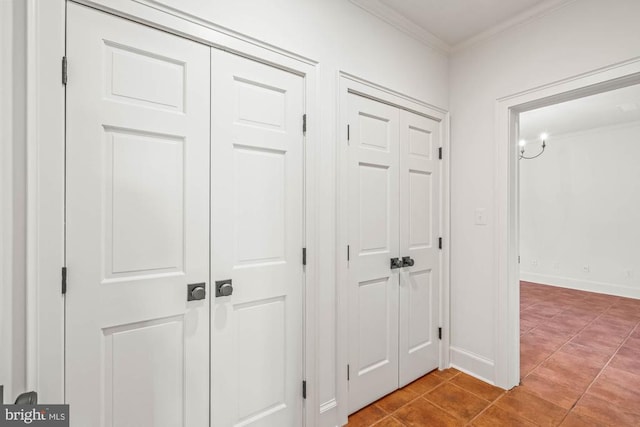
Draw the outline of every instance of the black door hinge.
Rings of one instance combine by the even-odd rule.
[[[438,150],[438,156],[441,161],[443,157],[443,151],[442,147],[439,147]]]
[[[442,237],[439,237],[439,241],[438,246],[439,244],[439,249],[442,249],[443,248],[443,244]]]
[[[305,114],[303,114],[303,135],[306,135],[307,127],[307,115]]]
[[[347,261],[350,261],[350,247],[351,246],[347,245]]]
[[[442,340],[442,327],[439,327],[438,330],[438,336],[439,340]]]
[[[306,266],[307,262],[307,252],[306,248],[303,248],[302,251],[302,262],[303,266]]]
[[[302,395],[303,399],[306,399],[307,395],[307,385],[306,380],[303,380],[302,385]]]
[[[347,381],[351,380],[350,379],[350,366],[348,363],[347,368]]]
[[[350,125],[347,125],[347,139],[349,142],[350,138]]]
[[[67,84],[68,75],[67,70],[67,58],[65,55],[62,59],[62,84],[65,85]]]
[[[62,267],[61,274],[61,288],[62,294],[66,294],[67,288],[67,267]]]

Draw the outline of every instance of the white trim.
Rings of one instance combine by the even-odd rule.
[[[423,27],[417,24],[387,5],[378,0],[350,0],[350,2],[413,38],[429,47],[448,54],[452,50],[450,45]]]
[[[450,47],[450,52],[458,52],[493,38],[501,33],[520,26],[525,25],[531,21],[538,19],[555,11],[577,0],[547,0],[536,5],[469,38]]]
[[[454,44],[448,43],[422,26],[417,24],[393,8],[378,0],[349,0],[350,2],[427,46],[446,54],[458,52],[493,38],[499,34],[549,14],[575,1],[576,0],[547,0],[521,12],[464,40]]]
[[[64,259],[64,88],[61,82],[61,60],[65,50],[65,0],[45,1],[29,0],[27,6],[27,228],[27,387],[38,392],[39,401],[49,403],[62,403],[64,399],[64,298],[60,291],[60,272]]]
[[[578,130],[554,133],[546,139],[547,142],[551,141],[555,142],[570,138],[579,138],[588,135],[619,130],[640,127],[640,121],[636,120],[624,122],[607,124],[589,128],[585,128]]]
[[[451,359],[451,366],[470,375],[490,384],[494,384],[490,379],[494,374],[494,363],[490,360],[469,351],[455,347],[450,347]]]
[[[348,384],[346,376],[346,368],[348,361],[348,288],[344,285],[348,279],[347,247],[348,241],[348,204],[348,157],[346,112],[349,93],[354,93],[435,119],[440,122],[444,157],[443,162],[441,204],[441,229],[444,245],[442,256],[441,291],[440,298],[443,339],[440,343],[440,357],[439,365],[441,369],[449,367],[449,311],[450,275],[449,220],[450,212],[449,113],[445,110],[388,88],[378,85],[340,70],[337,75],[338,83],[338,109],[336,117],[336,162],[337,166],[336,191],[337,196],[336,211],[336,325],[343,325],[336,330],[336,399],[339,403],[338,408],[338,420],[341,425],[347,423],[348,415]]]
[[[204,44],[263,62],[282,67],[287,68],[291,65],[290,71],[295,72],[300,63],[314,66],[318,64],[317,61],[232,30],[196,16],[165,6],[153,0],[71,0],[78,3],[141,23]]]
[[[305,306],[304,369],[305,378],[307,382],[307,396],[304,406],[305,426],[316,426],[319,416],[319,372],[317,356],[319,345],[319,316],[318,303],[320,290],[318,265],[320,247],[318,234],[319,180],[319,165],[321,152],[320,121],[317,94],[318,81],[316,75],[316,66],[302,61],[299,65],[299,71],[304,72],[305,110],[307,117],[307,131],[305,135],[305,243],[307,250],[307,264],[305,268]]]
[[[636,286],[628,286],[624,284],[592,281],[576,278],[562,276],[558,276],[520,271],[520,280],[535,283],[584,291],[618,296],[630,298],[640,299],[640,289]]]
[[[0,161],[0,228],[1,232],[0,245],[0,343],[11,343],[13,339],[12,335],[12,278],[13,206],[13,161],[13,86],[13,59],[0,61]],[[0,5],[0,55],[4,58],[13,58],[13,1],[2,1]],[[10,402],[13,395],[12,378],[12,345],[1,345],[0,350],[0,384],[4,385],[4,394],[6,402]]]
[[[495,298],[496,316],[494,323],[495,384],[508,390],[519,383],[519,281],[520,275],[517,257],[519,251],[518,228],[518,187],[517,183],[518,171],[517,126],[519,113],[575,99],[640,83],[640,56],[627,61],[609,66],[498,99],[495,108],[495,131],[496,139],[494,187],[496,191],[495,201],[496,221],[494,254],[497,285]]]
[[[451,231],[450,227],[451,217],[451,207],[450,174],[451,166],[450,143],[450,124],[451,118],[450,113],[446,113],[443,119],[442,126],[442,147],[443,151],[441,184],[442,188],[441,195],[441,201],[442,211],[440,227],[443,240],[441,277],[440,290],[440,324],[443,330],[442,337],[440,344],[440,362],[439,369],[448,369],[451,365],[451,356],[450,345],[451,339],[450,330],[450,297],[451,249]]]

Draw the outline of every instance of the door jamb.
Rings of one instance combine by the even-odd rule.
[[[336,325],[342,325],[336,328],[337,335],[336,350],[336,399],[339,403],[338,418],[345,425],[348,418],[348,383],[346,373],[348,358],[348,312],[348,289],[346,285],[348,278],[347,248],[348,242],[348,173],[347,110],[348,94],[353,93],[406,110],[430,117],[440,122],[443,154],[441,189],[441,213],[440,228],[444,243],[441,261],[440,308],[439,319],[443,332],[439,350],[439,369],[446,369],[450,363],[449,351],[450,339],[449,331],[450,289],[450,204],[450,154],[449,143],[450,115],[446,110],[409,96],[340,70],[337,74],[338,100],[336,155],[337,169],[336,246]]]
[[[518,205],[519,189],[517,184],[518,174],[518,119],[520,113],[543,107],[640,83],[640,56],[633,59],[545,85],[497,99],[495,107],[495,128],[496,140],[495,163],[496,167],[495,184],[496,195],[495,200],[496,221],[495,236],[495,269],[497,276],[497,284],[495,298],[496,316],[494,325],[495,361],[495,384],[500,387],[509,389],[519,384],[520,371],[519,300],[519,273],[518,256],[519,250]]]
[[[64,264],[65,120],[65,89],[61,79],[61,61],[66,51],[66,0],[27,0],[27,259],[27,385],[30,390],[37,390],[41,402],[64,403],[64,297],[61,293],[61,268]],[[307,115],[307,131],[304,136],[305,152],[304,216],[305,226],[304,241],[308,254],[305,269],[304,317],[304,374],[307,381],[307,397],[303,404],[304,425],[314,426],[319,416],[318,380],[315,356],[317,352],[317,321],[319,240],[317,236],[318,176],[320,153],[320,123],[317,92],[317,62],[212,24],[205,26],[191,21],[177,11],[166,13],[139,3],[116,0],[76,0],[81,4],[181,36],[212,47],[228,51],[302,76],[304,80],[304,111]],[[69,59],[69,75],[73,79],[73,62]]]

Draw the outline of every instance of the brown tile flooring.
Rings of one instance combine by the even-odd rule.
[[[587,426],[640,426],[640,300],[604,295],[521,282],[521,385],[507,392],[487,384],[455,369],[432,372],[403,388],[377,401],[349,417],[348,427],[457,426],[563,426],[568,427]]]

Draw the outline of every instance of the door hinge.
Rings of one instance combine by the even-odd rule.
[[[443,247],[443,243],[442,239],[443,241],[442,237],[439,237],[438,241],[439,249],[442,249]]]
[[[350,125],[347,125],[347,141],[351,140],[350,139]]]
[[[438,330],[438,336],[439,340],[442,340],[442,327],[439,327]]]
[[[68,75],[67,68],[67,58],[68,57],[64,56],[62,58],[62,84],[65,85],[67,84]]]
[[[303,266],[306,266],[307,262],[307,252],[306,248],[302,248],[302,262]]]
[[[350,261],[350,247],[351,246],[347,245],[347,261]]]
[[[520,256],[518,256],[518,263],[519,265],[521,261],[520,260]]]
[[[443,157],[443,151],[442,147],[439,147],[438,150],[438,156],[441,161]]]
[[[347,381],[351,380],[350,379],[350,366],[348,363],[347,368]]]
[[[67,267],[62,267],[61,272],[61,288],[62,294],[66,294],[67,288]]]
[[[303,399],[306,399],[307,395],[307,384],[306,380],[303,380],[302,385],[302,395]]]
[[[302,127],[303,131],[303,135],[306,135],[307,127],[307,115],[305,114],[303,114],[303,125]]]

